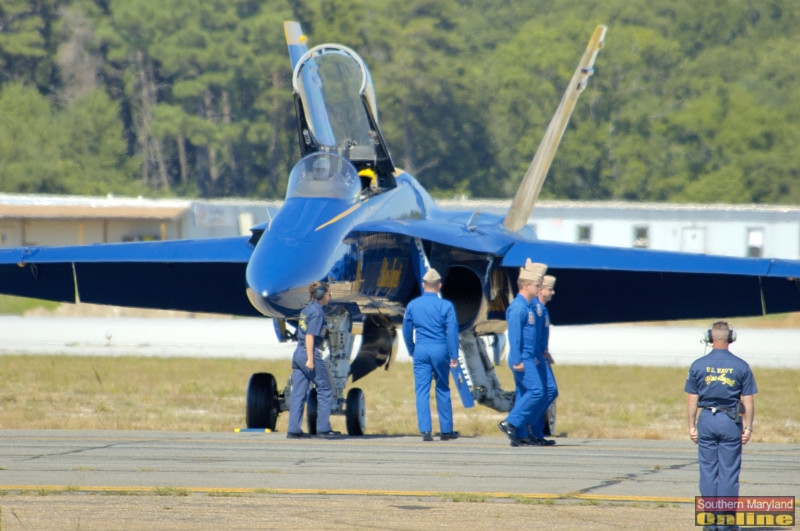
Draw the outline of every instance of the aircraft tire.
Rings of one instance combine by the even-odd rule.
[[[347,433],[351,436],[359,436],[364,435],[365,431],[366,417],[366,407],[364,394],[362,390],[358,388],[353,388],[348,391],[346,402],[346,411],[345,409]]]
[[[306,409],[307,429],[307,433],[314,435],[317,433],[317,424],[318,398],[316,388],[311,388],[308,393]]]
[[[556,415],[556,401],[553,401],[548,408],[544,415],[544,435],[549,436],[554,436],[557,416]]]
[[[269,373],[254,373],[251,377],[247,388],[246,405],[246,424],[247,428],[264,429],[274,430],[277,421],[279,402],[276,381],[273,375]]]

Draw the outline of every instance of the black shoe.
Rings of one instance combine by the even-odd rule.
[[[323,432],[319,432],[316,437],[323,438],[337,438],[341,436],[342,434],[341,432],[332,430],[328,430],[330,431]]]
[[[299,439],[310,438],[311,436],[310,434],[303,432],[288,432],[287,435],[287,439]]]
[[[554,440],[550,440],[542,438],[539,438],[539,441],[541,441],[541,445],[544,446],[552,446],[556,444],[556,441]]]
[[[422,432],[422,439],[424,442],[428,442],[433,441],[433,437],[431,432]]]
[[[498,428],[507,435],[513,446],[520,446],[520,441],[516,434],[516,427],[510,424],[507,420],[503,420],[498,424]]]
[[[452,440],[459,438],[460,434],[460,432],[456,431],[450,431],[452,432],[441,433],[439,438],[443,441]]]

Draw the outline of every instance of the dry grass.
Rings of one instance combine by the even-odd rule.
[[[217,359],[104,358],[57,356],[1,356],[0,361],[0,429],[121,429],[219,432],[245,426],[245,389],[252,372],[273,372],[281,389],[289,376],[289,362]],[[682,392],[686,368],[556,365],[556,374],[559,384],[558,435],[576,438],[624,438],[685,439],[685,396]],[[367,401],[367,429],[370,434],[417,434],[411,364],[399,363],[387,371],[379,370],[356,384],[364,390]],[[760,392],[757,397],[755,442],[800,442],[800,370],[755,369]],[[455,427],[467,435],[500,435],[495,425],[505,415],[480,406],[465,410],[453,391]],[[512,388],[509,371],[504,366],[497,369],[505,388]],[[289,415],[280,415],[277,430],[285,431]],[[344,430],[344,417],[333,417],[334,429]]]

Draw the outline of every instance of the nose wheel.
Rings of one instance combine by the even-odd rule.
[[[307,400],[306,409],[307,431],[310,434],[314,435],[317,433],[318,399],[316,388],[311,388],[309,391]]]
[[[277,419],[279,413],[280,401],[274,376],[269,373],[256,373],[251,376],[248,386],[246,401],[246,428],[267,429],[274,431]]]
[[[346,402],[346,407],[345,411],[347,432],[349,436],[360,436],[365,433],[366,419],[366,406],[364,394],[360,388],[353,388],[348,391]]]

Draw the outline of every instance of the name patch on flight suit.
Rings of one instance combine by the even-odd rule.
[[[530,325],[534,325],[535,323],[535,318],[533,312],[529,310],[528,315],[528,324]]]

